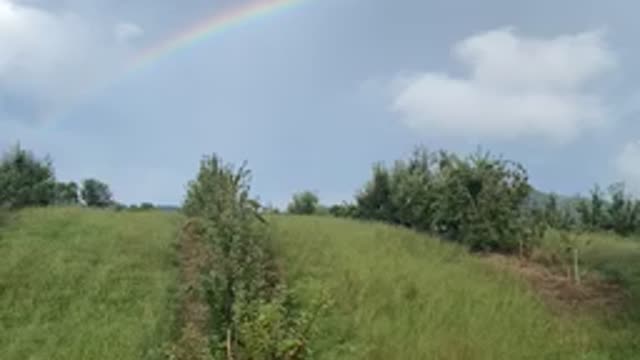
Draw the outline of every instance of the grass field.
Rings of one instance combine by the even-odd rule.
[[[41,359],[46,360],[102,359],[136,360],[157,357],[161,346],[169,340],[173,314],[172,304],[177,277],[174,248],[178,226],[181,220],[179,216],[160,212],[120,213],[82,209],[49,209],[22,210],[0,233],[0,359],[7,360]]]
[[[638,305],[629,308],[630,312],[625,315],[633,317],[640,322],[640,238],[635,237],[625,238],[611,234],[599,233],[587,233],[578,235],[569,235],[574,237],[574,241],[580,251],[580,259],[585,270],[596,271],[608,278],[621,283],[633,299],[637,299]],[[558,253],[562,253],[560,237],[561,232],[550,232],[543,242],[543,248]]]
[[[309,305],[320,291],[326,291],[334,302],[330,315],[319,320],[319,332],[312,342],[318,359],[589,359],[631,359],[640,356],[628,342],[634,339],[628,337],[617,339],[617,335],[633,336],[626,328],[612,333],[599,319],[587,317],[567,317],[553,315],[521,280],[506,272],[495,269],[461,249],[409,231],[380,224],[364,223],[330,218],[329,217],[273,217],[278,233],[278,247],[290,286]]]
[[[270,219],[275,229],[276,250],[288,283],[303,305],[311,308],[324,292],[333,303],[328,312],[316,320],[317,331],[310,341],[316,359],[488,359],[556,359],[607,360],[640,358],[640,312],[632,302],[625,313],[611,319],[588,313],[558,313],[550,309],[521,277],[493,266],[459,247],[401,228],[327,217],[275,216]],[[161,359],[164,347],[173,340],[179,283],[176,245],[178,229],[183,220],[180,215],[158,212],[119,212],[66,208],[22,210],[0,229],[0,360],[27,359]],[[578,238],[584,269],[599,272],[621,283],[635,302],[640,296],[640,243],[603,234],[586,234]],[[542,247],[548,251],[558,250],[558,234],[550,233]]]

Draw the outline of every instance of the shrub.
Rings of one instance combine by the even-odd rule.
[[[529,185],[526,170],[519,164],[493,157],[488,153],[477,152],[463,160],[453,155],[442,154],[439,176],[435,188],[437,196],[435,227],[437,232],[457,241],[465,243],[474,250],[513,251],[520,247],[526,232],[527,222],[522,220],[527,216],[524,205],[531,189]]]
[[[581,224],[584,229],[591,230],[604,229],[608,221],[606,210],[606,204],[605,197],[599,186],[596,185],[592,191],[590,200],[583,199],[578,203],[577,208]]]
[[[204,230],[204,236],[212,248],[216,258],[205,277],[205,287],[212,312],[213,336],[213,354],[216,358],[259,359],[303,359],[308,353],[306,335],[310,326],[304,314],[296,311],[290,305],[292,300],[284,284],[280,282],[271,247],[271,234],[269,226],[262,217],[262,209],[258,201],[250,198],[249,173],[244,164],[237,171],[231,164],[225,164],[216,154],[203,158],[197,178],[189,183],[183,208],[186,215],[199,218]]]
[[[291,202],[287,207],[287,211],[292,214],[310,215],[318,212],[319,208],[319,200],[317,195],[309,191],[305,191],[300,193],[294,194],[293,198]]]
[[[372,178],[356,197],[358,214],[364,218],[384,221],[407,226],[420,230],[433,232],[453,241],[464,243],[474,250],[500,251],[511,252],[528,245],[539,232],[535,221],[527,220],[530,216],[525,206],[531,189],[526,171],[520,164],[494,157],[489,153],[478,152],[465,158],[441,151],[433,154],[419,147],[407,161],[397,161],[390,170],[380,164],[374,165]]]
[[[37,158],[31,153],[21,148],[20,145],[16,145],[13,149],[6,153],[0,161],[0,207],[13,209],[31,206],[46,206],[52,204],[55,199],[55,180],[53,167],[51,161],[47,158],[41,159]]]
[[[140,204],[140,210],[153,210],[155,207],[152,203],[144,202]]]
[[[77,183],[73,182],[69,182],[67,183],[63,182],[59,182],[55,184],[55,205],[75,205],[79,204],[79,189]]]
[[[344,203],[331,206],[328,210],[330,215],[337,217],[354,218],[359,217],[357,205],[344,202]]]
[[[113,204],[112,194],[107,184],[100,181],[96,179],[86,179],[82,181],[81,197],[86,206],[104,208],[109,206]]]
[[[611,200],[607,208],[607,218],[606,228],[615,232],[620,235],[626,236],[639,231],[640,229],[640,202],[632,198],[628,193],[627,195],[624,184],[613,184],[609,189]]]

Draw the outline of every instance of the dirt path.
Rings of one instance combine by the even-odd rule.
[[[204,243],[197,223],[191,220],[184,225],[181,233],[180,246],[180,266],[181,286],[179,312],[178,316],[179,326],[179,335],[171,350],[171,359],[180,360],[205,360],[210,359],[210,351],[208,334],[210,314],[202,285],[201,275],[211,256],[208,246]]]
[[[609,313],[617,313],[622,307],[626,300],[624,290],[618,285],[604,280],[596,274],[592,273],[586,274],[581,284],[577,285],[568,272],[560,267],[551,268],[526,259],[497,255],[485,256],[487,262],[497,267],[514,273],[525,279],[536,293],[555,311],[562,313],[569,311],[603,311]]]

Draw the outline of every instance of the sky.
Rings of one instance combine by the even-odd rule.
[[[245,22],[224,32],[169,52],[139,67],[131,67],[136,54],[183,31],[204,18],[254,1],[222,0],[149,0],[127,1],[99,0],[0,0],[0,149],[6,149],[17,142],[41,156],[52,157],[58,178],[64,181],[95,177],[109,183],[116,199],[124,203],[181,204],[188,181],[195,176],[202,155],[215,153],[236,165],[246,160],[253,173],[253,191],[264,202],[283,207],[295,191],[314,190],[326,204],[349,200],[370,176],[372,164],[406,157],[416,145],[468,154],[480,147],[526,165],[535,188],[569,195],[586,192],[594,185],[624,181],[630,191],[640,194],[640,91],[640,49],[636,40],[638,1],[529,1],[495,0],[477,1],[385,0],[302,0],[296,6]]]

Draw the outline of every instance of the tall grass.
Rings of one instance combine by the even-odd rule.
[[[597,232],[574,234],[558,231],[548,231],[542,243],[542,251],[567,261],[567,253],[563,241],[567,236],[572,237],[573,243],[578,250],[580,268],[582,272],[589,272],[601,275],[606,280],[619,284],[625,292],[626,298],[622,309],[616,313],[600,319],[599,324],[603,341],[609,342],[609,347],[620,347],[619,353],[625,354],[631,358],[640,358],[640,239],[636,237],[622,237],[611,233]]]
[[[595,328],[595,323],[586,319],[571,320],[554,317],[522,281],[509,274],[490,267],[461,248],[403,229],[384,225],[329,218],[312,217],[279,216],[271,218],[277,227],[279,254],[290,284],[303,301],[325,290],[333,300],[334,305],[328,316],[320,320],[320,335],[313,339],[313,346],[319,359],[620,359],[629,358],[609,347],[597,338],[605,332]]]
[[[158,212],[138,213],[119,213],[78,209],[47,208],[21,211],[1,232],[0,247],[0,358],[4,360],[43,359],[52,360],[95,359],[108,360],[145,359],[159,357],[160,348],[170,335],[173,311],[171,303],[177,278],[174,245],[180,216]]]

